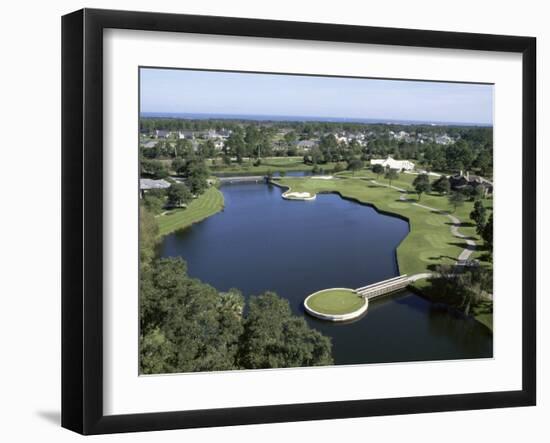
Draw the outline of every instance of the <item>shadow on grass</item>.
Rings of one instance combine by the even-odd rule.
[[[475,224],[470,222],[462,222],[458,224],[457,224],[450,222],[445,222],[445,224],[452,226],[456,226],[460,228],[475,227]]]
[[[491,255],[491,252],[489,247],[484,243],[480,245],[477,245],[477,250],[487,252],[487,255]]]
[[[457,257],[454,257],[446,255],[438,255],[440,256],[436,256],[430,257],[427,259],[437,261],[439,262],[444,259],[447,259],[453,262],[453,263],[457,261]],[[429,264],[427,268],[431,271],[437,271],[437,267],[438,267],[440,263],[436,264]]]

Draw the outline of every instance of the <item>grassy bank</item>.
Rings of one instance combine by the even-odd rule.
[[[157,217],[159,229],[159,235],[163,236],[180,229],[187,227],[204,219],[222,210],[224,206],[224,197],[220,190],[212,186],[201,195],[190,203],[187,208],[177,209],[171,210]]]

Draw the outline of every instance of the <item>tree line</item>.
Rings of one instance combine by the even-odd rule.
[[[224,163],[229,164],[233,156],[239,164],[246,158],[260,159],[264,157],[283,154],[292,156],[303,154],[305,164],[321,165],[331,162],[350,162],[353,158],[365,161],[390,155],[397,159],[409,159],[415,161],[424,168],[432,171],[451,172],[474,170],[485,176],[492,176],[493,162],[492,148],[493,138],[491,127],[430,126],[422,125],[387,125],[334,122],[280,122],[220,120],[148,119],[141,119],[141,127],[146,130],[159,129],[178,130],[187,129],[198,130],[217,129],[228,129],[233,132],[225,142],[221,153],[215,149],[214,142],[210,140],[198,142],[197,153],[204,158],[220,157]],[[143,150],[143,155],[152,158],[173,158],[184,155],[184,151],[191,148],[190,140],[160,141],[156,147]],[[353,138],[346,143],[339,143],[333,134],[342,131],[353,133],[363,133],[366,143]],[[297,147],[296,142],[313,138],[319,142],[313,148],[304,152]],[[453,138],[454,142],[446,145],[435,143],[436,136],[446,134]],[[405,130],[413,140],[399,140],[390,134]],[[285,133],[281,136],[275,136],[281,131]],[[417,138],[417,134],[422,134],[422,140]]]
[[[188,276],[186,263],[180,258],[156,258],[154,250],[159,231],[154,216],[142,205],[140,212],[140,371],[144,374],[310,366],[329,365],[333,363],[330,338],[309,327],[303,318],[293,315],[288,301],[271,292],[265,292],[246,301],[238,289],[221,292],[197,279]]]

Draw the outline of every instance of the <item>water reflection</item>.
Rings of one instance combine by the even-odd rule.
[[[281,199],[281,189],[260,183],[241,183],[222,186],[225,199],[224,211],[190,228],[165,237],[158,252],[163,256],[182,256],[188,263],[189,273],[223,291],[236,286],[247,296],[271,290],[288,299],[294,312],[305,317],[309,324],[332,338],[334,358],[337,364],[350,364],[492,357],[492,336],[483,325],[429,302],[406,290],[372,302],[365,316],[355,322],[343,324],[324,322],[304,315],[302,303],[307,294],[330,287],[358,287],[398,275],[395,248],[408,232],[408,223],[398,218],[379,214],[373,208],[348,201],[332,194],[319,195],[314,202],[291,202]]]

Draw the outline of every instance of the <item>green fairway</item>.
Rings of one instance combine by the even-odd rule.
[[[364,298],[360,297],[356,292],[350,289],[327,289],[329,290],[322,291],[308,298],[307,302],[307,306],[313,310],[323,314],[337,315],[348,314],[354,312],[363,307],[366,302]]]
[[[208,189],[201,195],[197,198],[191,201],[187,208],[177,209],[169,211],[164,214],[157,217],[159,229],[159,235],[163,236],[177,230],[182,229],[200,221],[222,210],[224,206],[224,198],[222,193],[214,186]]]
[[[432,271],[435,264],[453,264],[466,246],[464,240],[456,237],[450,232],[451,222],[446,215],[410,204],[418,201],[418,196],[412,192],[412,182],[415,176],[401,173],[398,180],[393,181],[392,185],[408,190],[405,194],[397,190],[383,186],[388,182],[381,177],[378,185],[369,180],[377,177],[368,171],[360,171],[355,176],[338,174],[341,178],[330,180],[318,180],[307,178],[285,178],[278,180],[280,184],[291,187],[294,192],[308,192],[312,194],[326,192],[337,192],[343,197],[352,199],[374,206],[380,211],[401,216],[409,220],[410,232],[396,250],[400,273],[409,275]],[[447,211],[461,220],[464,227],[460,227],[460,232],[471,237],[479,245],[483,244],[475,232],[475,226],[469,222],[469,214],[473,206],[473,202],[466,202],[454,212],[446,196],[430,194],[423,195],[419,203],[443,211]],[[483,201],[487,207],[491,208],[491,200]],[[405,195],[406,200],[401,200],[401,195]],[[482,255],[477,251],[474,257]]]

